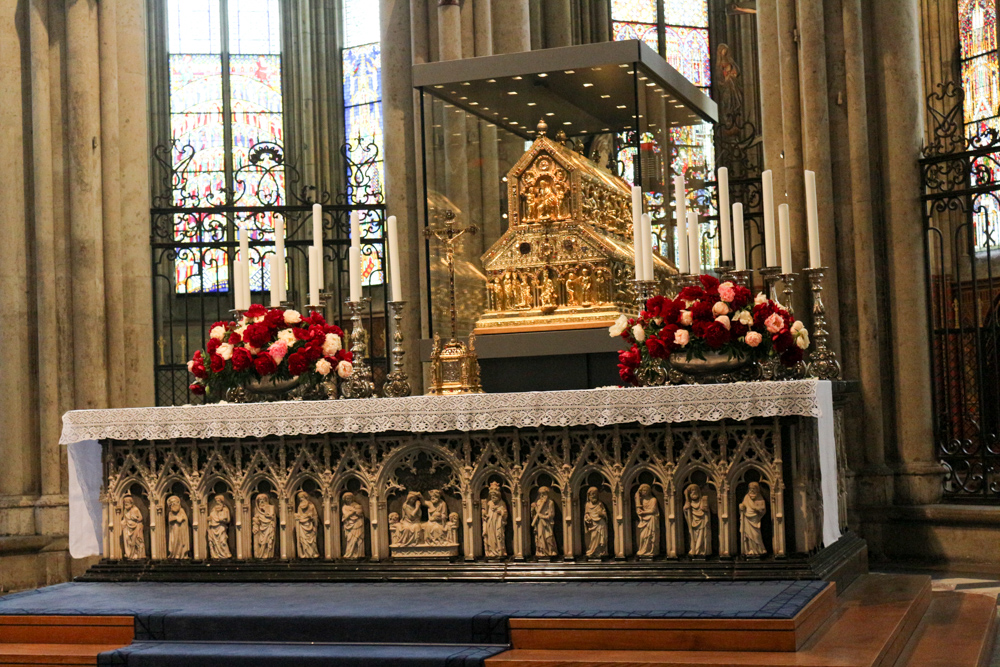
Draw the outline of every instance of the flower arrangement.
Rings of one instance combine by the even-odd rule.
[[[296,311],[277,308],[269,309],[254,303],[238,321],[218,322],[211,327],[205,349],[196,351],[187,368],[197,378],[190,386],[191,393],[202,395],[207,394],[214,400],[225,398],[229,389],[267,382],[297,380],[297,384],[313,386],[337,376],[345,379],[352,373],[352,353],[344,348],[344,333],[339,327],[327,323],[319,312],[314,311],[306,317]]]
[[[776,356],[785,367],[792,367],[802,361],[804,351],[809,345],[809,332],[782,306],[760,294],[753,298],[750,289],[729,281],[720,283],[714,276],[701,275],[699,285],[684,287],[676,299],[657,296],[650,298],[638,318],[620,317],[609,330],[611,336],[620,336],[631,344],[630,349],[619,352],[619,373],[623,384],[641,385],[636,373],[640,368],[660,365],[672,355],[683,353],[687,360],[698,359],[704,360],[707,354],[738,360],[760,361]]]

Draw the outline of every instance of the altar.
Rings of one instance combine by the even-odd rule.
[[[843,535],[843,457],[839,454],[833,385],[830,381],[805,380],[596,390],[235,404],[67,412],[61,442],[69,447],[70,543],[74,557],[104,556],[85,579],[218,580],[569,577],[581,578],[750,579],[823,578],[864,550],[863,540]]]

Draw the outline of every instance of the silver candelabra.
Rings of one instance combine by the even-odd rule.
[[[370,301],[370,297],[363,297],[358,301],[346,301],[352,315],[351,348],[353,369],[350,375],[341,386],[341,392],[344,398],[371,398],[375,393],[371,370],[366,361],[368,334],[363,325],[362,310]]]
[[[804,270],[808,278],[813,295],[813,302],[812,311],[813,317],[812,340],[814,348],[810,354],[807,366],[809,376],[825,380],[836,380],[841,378],[841,367],[835,352],[827,347],[827,339],[828,333],[826,329],[825,308],[822,298],[823,280],[826,267],[818,267]]]
[[[393,371],[388,374],[383,389],[383,394],[387,397],[401,397],[411,395],[411,387],[407,375],[403,369],[404,364],[403,360],[405,353],[402,329],[402,318],[406,301],[390,301],[389,305],[392,310],[395,326],[393,336],[393,346],[392,350],[393,362]]]

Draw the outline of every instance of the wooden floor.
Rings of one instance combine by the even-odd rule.
[[[134,619],[130,616],[0,616],[0,665],[30,665],[34,667],[77,665],[97,665],[97,654],[130,644],[134,637]]]
[[[766,667],[987,667],[996,633],[996,599],[987,596],[949,592],[932,594],[930,577],[910,575],[866,575],[858,579],[831,605],[825,607],[822,622],[817,622],[815,609],[810,622],[797,637],[798,651],[764,649],[759,628],[735,629],[700,638],[722,640],[716,645],[705,643],[681,647],[675,642],[653,647],[642,635],[650,629],[621,628],[621,636],[602,646],[597,642],[584,646],[585,638],[578,635],[576,647],[569,648],[564,636],[554,636],[551,645],[545,645],[545,635],[530,636],[528,643],[519,643],[519,634],[512,633],[513,649],[485,661],[488,667],[699,667],[705,666]],[[801,637],[810,626],[814,629],[809,637]],[[522,623],[512,620],[512,630]],[[673,640],[667,632],[660,636]]]

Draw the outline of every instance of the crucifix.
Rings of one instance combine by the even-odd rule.
[[[424,229],[424,234],[427,239],[435,238],[444,245],[449,274],[450,302],[451,334],[451,342],[456,341],[457,325],[457,315],[455,285],[455,268],[454,264],[455,246],[458,239],[467,233],[471,236],[477,233],[478,229],[476,225],[471,225],[463,229],[457,229],[456,224],[456,217],[453,211],[449,209],[443,212],[444,225],[436,228],[428,227]]]

